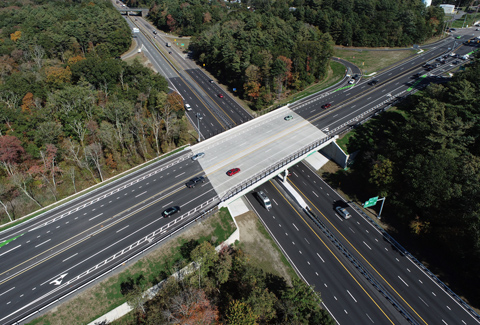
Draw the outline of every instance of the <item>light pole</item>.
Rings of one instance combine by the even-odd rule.
[[[200,113],[196,113],[197,121],[198,138],[198,142],[202,141],[201,140],[201,136],[199,124],[200,120],[203,118]]]

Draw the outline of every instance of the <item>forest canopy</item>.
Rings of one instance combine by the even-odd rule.
[[[339,0],[311,1],[295,0],[234,2],[218,1],[201,2],[194,0],[181,1],[173,0],[156,1],[145,3],[150,5],[149,18],[159,29],[176,34],[193,37],[189,49],[197,62],[230,87],[235,89],[241,97],[251,102],[256,110],[272,104],[275,100],[301,90],[315,82],[324,79],[329,69],[329,59],[332,54],[332,45],[371,47],[390,46],[411,46],[415,43],[420,43],[441,32],[444,16],[443,9],[431,6],[427,8],[420,0],[395,1],[391,0]],[[144,2],[131,0],[129,4],[140,5]]]
[[[49,204],[138,164],[188,142],[182,99],[177,93],[169,93],[166,79],[135,60],[131,65],[117,58],[129,49],[131,42],[131,33],[126,22],[110,2],[98,0],[72,1],[49,0],[45,1],[25,1],[19,8],[16,1],[6,2],[1,10],[4,19],[0,20],[0,223],[10,221],[35,209]]]
[[[360,176],[362,187],[369,190],[371,196],[387,196],[384,219],[401,230],[406,229],[418,240],[418,244],[437,254],[442,254],[440,262],[446,268],[452,268],[457,284],[462,284],[466,288],[478,288],[480,281],[478,270],[480,266],[480,155],[480,100],[480,61],[477,57],[464,71],[457,72],[449,83],[439,84],[433,83],[424,91],[408,98],[399,107],[402,113],[388,112],[357,130],[355,135],[349,141],[349,151],[361,150],[354,164],[355,175]],[[480,303],[477,290],[475,294],[476,304]]]

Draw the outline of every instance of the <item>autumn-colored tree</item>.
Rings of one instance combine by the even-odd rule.
[[[85,57],[84,57],[80,55],[77,55],[68,59],[67,63],[69,66],[74,64],[80,61],[85,60]]]
[[[231,301],[227,312],[226,319],[226,325],[253,325],[258,324],[256,320],[257,320],[257,316],[253,312],[249,305],[243,302],[236,300]]]
[[[174,31],[176,26],[176,21],[171,14],[168,14],[166,18],[166,23],[170,31]]]
[[[23,113],[30,113],[31,109],[35,107],[34,99],[34,95],[32,93],[28,92],[23,98],[21,108]]]
[[[14,136],[5,135],[0,137],[0,163],[2,167],[6,170],[7,174],[12,175],[13,173],[12,167],[20,162],[21,155],[24,154],[25,151],[21,144],[20,140]]]
[[[53,66],[51,67],[47,67],[45,68],[46,78],[47,83],[57,87],[62,84],[64,83],[68,83],[71,81],[72,73],[69,66],[65,68],[57,66]]]
[[[210,23],[212,19],[212,16],[211,15],[208,11],[204,13],[203,16],[203,22],[206,23]]]
[[[252,81],[245,83],[244,86],[243,85],[246,95],[253,101],[254,101],[258,99],[260,95],[260,90],[261,84],[257,82],[253,81]]]
[[[15,42],[19,39],[21,38],[22,32],[20,31],[15,31],[14,33],[10,34],[10,36],[11,40]]]
[[[190,325],[194,324],[199,325],[206,325],[211,324],[218,319],[218,312],[216,307],[212,305],[202,290],[188,287],[170,299],[170,305],[168,310],[164,312],[166,317],[170,322],[174,322],[175,324]]]

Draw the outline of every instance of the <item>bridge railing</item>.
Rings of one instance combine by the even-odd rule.
[[[334,137],[326,137],[314,141],[298,150],[274,164],[267,167],[242,182],[224,193],[220,196],[222,201],[225,201],[253,185],[268,176],[274,173],[291,162],[301,157],[307,153],[319,147]]]

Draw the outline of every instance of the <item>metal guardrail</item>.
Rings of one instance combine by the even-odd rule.
[[[217,211],[218,209],[218,205],[208,208],[219,197],[215,197],[198,206],[181,216],[185,220],[187,216],[191,216],[196,212],[201,211],[201,213],[170,233],[165,234],[165,236],[154,239],[156,235],[161,235],[167,225],[160,228],[120,251],[69,281],[64,283],[54,291],[58,291],[68,286],[76,286],[72,284],[73,280],[78,280],[88,273],[96,271],[100,268],[115,260],[115,257],[119,256],[142,244],[147,245],[124,260],[123,259],[111,267],[101,271],[91,279],[80,285],[76,288],[64,294],[63,295],[38,309],[33,311],[26,316],[14,323],[15,324],[20,324],[37,315],[48,308],[89,285],[120,267],[126,263],[138,257],[159,243],[175,235],[180,231],[184,229],[194,222]],[[177,224],[174,219],[169,225],[172,223]]]
[[[409,252],[402,246],[389,234],[380,226],[369,216],[363,212],[363,211],[356,203],[350,202],[351,206],[375,227],[380,231],[386,241],[399,252],[403,255],[407,256],[411,260],[446,292],[475,318],[480,322],[480,315],[477,313],[465,302],[457,295],[433,273],[419,261]]]
[[[411,324],[419,324],[395,299],[375,278],[362,264],[362,263],[352,255],[349,251],[336,237],[314,213],[309,209],[304,209],[306,213],[309,217],[320,229],[330,240],[356,268],[377,290],[377,291],[381,293],[404,318]]]
[[[252,176],[221,195],[218,196],[221,197],[221,201],[225,201],[230,198],[247,188],[253,185],[262,179],[268,176],[277,171],[292,161],[298,158],[323,144],[328,141],[333,137],[327,137],[317,140],[303,147],[292,154],[288,156],[276,163],[265,168]]]

